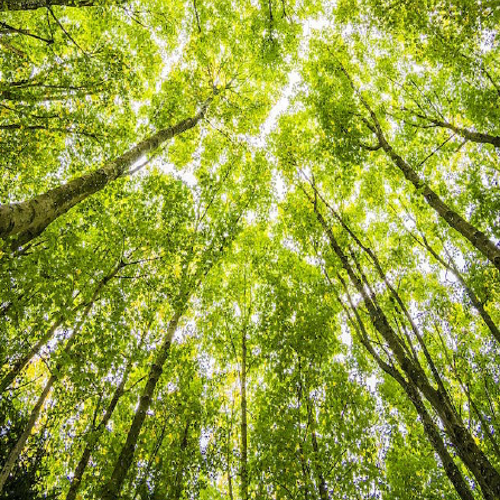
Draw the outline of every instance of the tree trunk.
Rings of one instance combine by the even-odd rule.
[[[180,448],[180,452],[181,456],[178,464],[175,476],[172,500],[180,500],[182,495],[183,489],[184,465],[185,454],[188,444],[189,430],[190,422],[188,418],[184,432],[184,433]]]
[[[431,254],[443,267],[451,272],[460,283],[471,302],[489,329],[492,335],[500,345],[500,331],[491,317],[484,307],[484,306],[480,299],[468,285],[455,263],[450,256],[450,261],[448,263],[442,258],[437,253],[430,245],[427,241],[425,237],[422,236],[424,246]],[[416,240],[415,236],[411,236]]]
[[[6,390],[19,375],[26,365],[39,353],[41,349],[52,337],[54,333],[65,321],[65,317],[59,317],[50,328],[35,344],[29,351],[14,364],[9,372],[4,376],[0,382],[0,394]],[[76,312],[83,307],[85,308],[82,314],[82,320],[87,317],[92,307],[102,290],[111,279],[115,277],[118,272],[127,265],[121,259],[120,262],[114,267],[112,271],[101,280],[95,290],[91,298],[87,303],[83,303],[73,308],[72,313]]]
[[[428,205],[436,211],[438,215],[465,238],[481,253],[500,271],[500,249],[481,231],[468,222],[450,207],[442,201],[440,197],[422,180],[418,174],[402,157],[397,154],[388,142],[382,130],[379,120],[372,108],[364,98],[356,87],[351,77],[341,64],[340,69],[348,79],[352,88],[358,95],[362,104],[369,113],[373,124],[371,124],[365,119],[365,123],[376,136],[380,146],[403,174],[414,186],[418,193],[422,194]]]
[[[447,476],[462,500],[474,500],[474,496],[463,476],[446,447],[439,430],[429,414],[416,388],[404,379],[398,370],[384,362],[376,352],[371,344],[363,322],[355,306],[346,286],[345,282],[341,280],[347,294],[351,309],[356,319],[356,323],[352,318],[347,308],[337,293],[336,295],[337,299],[346,313],[350,322],[357,334],[360,341],[375,360],[381,369],[390,376],[395,379],[404,390],[420,416],[425,432],[429,441],[440,458]]]
[[[98,5],[106,5],[102,2],[94,2],[94,0],[2,0],[0,4],[0,11],[14,11],[33,10],[53,6],[80,7],[84,7]]]
[[[229,499],[234,500],[233,492],[231,464],[232,452],[231,447],[233,418],[234,413],[233,412],[234,408],[233,404],[234,402],[232,400],[231,407],[231,411],[230,422],[227,427],[229,427],[227,436],[226,457],[226,462],[227,468],[226,472],[227,476],[228,488]]]
[[[53,385],[57,379],[56,375],[51,375],[33,409],[30,415],[27,425],[25,429],[11,451],[0,473],[0,494],[2,491],[4,486],[26,443],[39,416],[41,410]]]
[[[319,211],[314,200],[310,199],[313,204],[317,217],[329,239],[331,248],[340,260],[351,281],[362,298],[367,309],[373,325],[386,341],[394,354],[398,363],[409,379],[422,393],[432,406],[442,422],[448,437],[455,447],[460,458],[474,476],[487,500],[500,498],[500,475],[478,446],[473,437],[466,428],[446,394],[432,387],[424,370],[407,357],[398,336],[391,327],[385,315],[378,305],[369,297],[363,284],[355,272],[338,243],[332,231]]]
[[[110,478],[104,486],[101,498],[103,500],[115,500],[118,498],[128,471],[131,466],[140,432],[153,397],[156,386],[163,371],[163,367],[167,359],[169,352],[171,343],[181,315],[180,313],[176,313],[170,321],[167,328],[165,339],[159,350],[155,361],[150,369],[147,382],[140,398],[138,407],[135,414],[125,443],[116,461],[114,469]]]
[[[441,199],[419,176],[403,158],[396,153],[388,143],[382,133],[380,126],[376,126],[376,133],[383,149],[405,176],[414,186],[417,192],[421,193],[427,202],[437,213],[445,221],[465,238],[495,266],[500,271],[500,249],[481,231],[467,221],[447,205]]]
[[[311,434],[311,439],[314,456],[314,467],[318,480],[320,499],[323,500],[329,500],[328,490],[325,478],[323,474],[319,452],[319,447],[316,432],[316,417],[313,413],[308,393],[306,392],[305,396],[308,424]]]
[[[18,459],[34,427],[46,400],[54,384],[59,378],[61,369],[61,365],[57,364],[53,373],[49,378],[29,417],[27,425],[25,429],[11,451],[3,468],[0,474],[0,493],[1,493],[11,471]],[[63,352],[63,357],[68,356],[74,343],[80,329],[83,324],[84,318],[82,318],[69,337]]]
[[[115,390],[109,405],[101,421],[95,430],[91,431],[91,435],[82,454],[79,462],[75,470],[75,473],[65,500],[75,500],[82,481],[83,475],[88,464],[91,455],[103,432],[111,418],[120,398],[123,395],[125,386],[132,366],[132,360],[129,360],[126,367],[119,384]]]
[[[246,325],[244,325],[242,329],[241,364],[241,372],[240,376],[241,392],[241,424],[240,428],[241,434],[241,452],[240,475],[241,483],[240,487],[241,491],[240,495],[242,500],[249,500],[248,467],[248,437],[247,414],[247,344]]]
[[[175,125],[161,130],[141,142],[119,157],[107,163],[102,167],[24,202],[18,202],[4,205],[0,205],[0,239],[12,238],[11,247],[16,248],[28,242],[41,234],[49,224],[91,195],[103,189],[109,184],[120,177],[127,174],[128,169],[137,161],[145,155],[155,150],[166,141],[196,126],[199,121],[203,118],[209,105],[213,98],[211,97],[205,101],[200,110],[195,116],[181,121]]]

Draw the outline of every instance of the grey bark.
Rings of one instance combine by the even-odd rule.
[[[346,313],[350,322],[357,334],[361,342],[377,363],[382,370],[397,381],[404,390],[420,416],[425,432],[429,441],[440,458],[447,476],[462,500],[474,500],[474,496],[463,476],[452,457],[448,451],[446,445],[441,436],[439,429],[428,412],[416,388],[405,380],[398,370],[383,361],[373,348],[371,344],[363,322],[355,306],[344,281],[339,277],[346,291],[350,305],[350,307],[354,314],[356,321],[354,321],[345,305],[338,294],[336,292],[336,298]]]
[[[490,144],[500,149],[500,137],[490,134],[478,132],[465,128],[456,126],[448,121],[431,118],[415,112],[415,116],[428,121],[436,127],[449,129],[466,140],[477,143],[486,144]]]
[[[173,126],[160,130],[148,138],[143,140],[122,155],[107,163],[100,168],[23,202],[0,205],[0,239],[12,239],[11,245],[14,249],[25,244],[41,234],[49,224],[68,211],[73,207],[93,194],[100,191],[115,180],[126,174],[132,165],[145,155],[155,150],[166,141],[196,126],[199,121],[203,118],[213,97],[206,100],[198,112],[192,117],[181,121]]]
[[[435,210],[438,215],[465,238],[500,271],[500,249],[488,238],[486,234],[478,229],[467,221],[443,201],[418,174],[392,147],[388,142],[384,134],[379,120],[374,111],[355,86],[349,74],[341,64],[340,69],[348,79],[353,89],[358,95],[362,104],[366,109],[370,115],[372,123],[365,119],[365,123],[368,127],[375,135],[378,141],[378,147],[382,148],[387,155],[404,175],[407,180],[411,182],[419,194],[423,196],[429,206]]]
[[[10,452],[6,461],[0,473],[0,494],[14,466],[22,452],[28,439],[32,432],[47,398],[54,384],[59,378],[64,368],[59,362],[48,380],[31,413],[26,427],[16,443]],[[67,341],[63,353],[63,358],[69,355],[85,319],[84,316],[79,323],[75,327]]]
[[[75,500],[81,485],[84,473],[90,459],[91,455],[95,448],[104,430],[109,422],[116,407],[122,395],[129,376],[133,361],[129,360],[119,383],[114,392],[111,400],[101,421],[97,427],[93,430],[76,468],[66,499],[67,500]]]
[[[249,500],[249,492],[248,488],[249,484],[248,469],[248,434],[247,411],[247,344],[246,325],[243,326],[241,339],[242,343],[241,348],[241,371],[240,375],[241,403],[241,423],[240,427],[241,437],[241,451],[240,474],[240,480],[241,500]]]
[[[448,262],[447,262],[442,258],[437,253],[431,246],[422,234],[423,244],[424,246],[435,259],[446,269],[452,273],[462,286],[465,292],[471,301],[472,304],[477,311],[498,343],[500,343],[500,332],[494,321],[486,310],[483,304],[479,298],[474,292],[472,288],[468,285],[458,268],[452,259]]]

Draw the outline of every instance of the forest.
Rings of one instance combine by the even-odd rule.
[[[500,2],[488,0],[0,0],[0,500],[370,500],[500,500]]]

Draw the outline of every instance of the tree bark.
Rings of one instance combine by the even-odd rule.
[[[321,500],[329,500],[328,488],[326,482],[322,469],[319,453],[319,448],[316,431],[316,416],[313,414],[308,392],[305,396],[308,421],[308,425],[311,430],[311,439],[314,456],[314,460],[315,472],[318,478],[319,492]]]
[[[31,413],[25,429],[11,451],[0,473],[0,494],[2,491],[4,486],[26,443],[39,416],[41,410],[48,396],[53,385],[57,379],[56,375],[51,375],[36,403]]]
[[[447,262],[442,258],[437,253],[430,245],[427,241],[425,237],[422,236],[424,246],[435,259],[446,269],[452,273],[462,286],[465,292],[471,301],[472,304],[479,314],[489,329],[492,335],[500,345],[500,331],[491,317],[484,307],[484,306],[480,299],[468,285],[455,263],[450,256],[450,262]],[[416,238],[412,235],[415,240]]]
[[[230,444],[229,440],[231,439],[231,434],[230,432],[228,439],[227,451],[226,455],[227,465],[227,472],[226,470],[227,475],[228,489],[229,498],[230,500],[234,500],[233,492],[232,479],[231,463],[230,456]]]
[[[244,325],[242,329],[242,334],[241,338],[242,342],[241,351],[241,372],[240,376],[241,394],[241,423],[240,427],[241,435],[241,452],[240,475],[241,483],[240,487],[241,491],[241,500],[249,500],[248,467],[248,435],[247,412],[247,344],[246,325]]]
[[[352,310],[356,319],[356,323],[352,318],[347,308],[337,293],[336,295],[337,299],[346,313],[351,324],[358,335],[360,341],[375,360],[381,369],[395,380],[403,389],[414,406],[421,419],[425,433],[429,441],[440,458],[447,476],[462,500],[474,500],[474,496],[463,476],[447,449],[446,445],[441,436],[439,429],[428,412],[423,402],[417,389],[407,381],[403,377],[398,370],[383,361],[375,351],[370,343],[364,324],[355,306],[346,286],[345,282],[341,280],[347,294],[351,310]]]
[[[14,364],[9,372],[4,376],[0,382],[0,394],[4,392],[20,374],[24,368],[40,351],[43,346],[52,338],[54,333],[64,322],[66,318],[60,316],[49,329],[35,344],[29,351]],[[82,320],[87,317],[92,307],[102,290],[110,280],[114,278],[116,275],[126,264],[122,259],[114,268],[112,271],[101,280],[95,290],[91,298],[88,302],[80,304],[72,309],[73,314],[83,307],[85,308],[82,314]]]
[[[213,97],[209,97],[193,117],[180,121],[176,125],[161,130],[141,142],[122,155],[107,163],[102,167],[98,169],[23,202],[0,205],[0,239],[12,239],[11,247],[16,248],[28,242],[41,234],[49,224],[91,195],[103,189],[112,182],[122,176],[127,174],[128,169],[137,161],[145,155],[155,150],[166,141],[196,126],[199,121],[203,118]]]
[[[467,221],[449,206],[443,202],[436,192],[431,189],[411,166],[399,155],[394,150],[387,140],[384,134],[378,117],[356,87],[351,77],[341,64],[340,69],[348,79],[352,88],[358,95],[362,104],[370,115],[372,123],[365,119],[365,123],[374,134],[376,135],[379,145],[403,174],[407,180],[413,184],[418,193],[422,194],[428,205],[435,210],[438,215],[465,238],[500,271],[500,249],[489,239],[485,233],[479,230]]]
[[[414,384],[435,410],[441,421],[448,437],[455,447],[460,458],[474,476],[480,486],[484,496],[487,500],[500,499],[500,475],[479,447],[459,416],[445,393],[432,387],[424,370],[407,356],[399,338],[390,325],[387,318],[378,305],[368,295],[362,281],[358,277],[338,243],[332,231],[318,209],[314,199],[309,199],[314,205],[315,213],[329,240],[331,248],[340,260],[351,281],[363,300],[373,325],[386,341],[394,354],[399,365],[407,375],[410,382]]]
[[[174,483],[172,499],[175,500],[180,500],[182,495],[183,489],[183,481],[185,465],[184,463],[185,459],[185,452],[187,448],[188,444],[189,430],[190,422],[188,418],[185,426],[183,438],[181,442],[180,449],[180,453],[181,457],[177,466]]]
[[[442,120],[435,119],[425,116],[421,114],[416,114],[414,115],[422,119],[427,120],[437,127],[444,128],[448,129],[454,132],[458,135],[467,140],[472,142],[484,144],[490,144],[500,149],[500,137],[494,135],[478,132],[465,128],[456,126],[446,121]]]
[[[125,443],[116,461],[114,469],[110,478],[104,486],[101,498],[103,500],[115,500],[118,498],[128,471],[132,463],[138,439],[157,384],[162,374],[164,365],[167,359],[170,350],[170,346],[181,315],[180,313],[176,313],[170,321],[168,325],[165,338],[158,352],[156,359],[150,369],[147,382],[144,388]]]
[[[11,471],[18,459],[34,427],[47,398],[54,384],[59,378],[62,367],[59,362],[55,368],[54,373],[52,373],[47,382],[30,415],[25,429],[11,451],[0,473],[0,493],[1,493]],[[78,333],[82,326],[85,318],[83,317],[73,331],[67,342],[63,352],[63,357],[68,356],[72,348]]]
[[[106,5],[102,2],[94,2],[94,0],[2,0],[0,3],[0,11],[13,11],[34,10],[36,9],[54,6],[77,7],[85,7],[97,5]]]
[[[500,249],[481,231],[467,221],[447,205],[441,199],[420,177],[403,158],[396,153],[386,140],[377,121],[375,128],[377,136],[381,144],[382,148],[404,175],[414,186],[417,191],[422,194],[429,206],[433,208],[441,218],[464,237],[500,271]]]
[[[95,430],[91,431],[91,435],[83,452],[76,468],[72,482],[66,497],[66,500],[75,500],[81,484],[85,470],[87,466],[92,453],[103,432],[111,418],[114,411],[122,395],[129,376],[133,361],[129,360],[126,367],[119,384],[115,390],[109,405],[101,421]]]

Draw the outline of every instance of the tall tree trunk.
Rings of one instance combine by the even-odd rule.
[[[462,500],[474,500],[474,496],[463,476],[447,449],[446,445],[441,436],[439,429],[428,412],[423,402],[417,389],[402,377],[399,371],[382,360],[376,352],[370,342],[366,329],[346,286],[344,281],[341,279],[343,285],[347,295],[351,310],[353,311],[356,321],[351,316],[347,307],[336,292],[336,298],[346,313],[350,322],[358,336],[360,341],[375,360],[381,369],[395,380],[403,389],[414,406],[422,422],[426,436],[440,458],[447,476]]]
[[[177,465],[174,483],[172,499],[175,500],[180,500],[182,495],[183,487],[183,482],[185,463],[185,453],[188,445],[189,429],[190,423],[189,418],[185,425],[184,433],[180,448],[180,459]]]
[[[315,415],[313,415],[313,410],[309,396],[309,394],[306,390],[305,398],[308,423],[308,428],[310,429],[312,446],[314,455],[314,459],[313,461],[316,475],[318,480],[320,499],[323,500],[329,500],[328,488],[326,482],[321,466],[322,462],[319,453],[319,448],[316,431],[317,424]]]
[[[56,6],[77,7],[84,7],[98,5],[102,5],[102,2],[94,2],[94,0],[1,0],[0,5],[0,11],[12,11],[33,10],[58,5]]]
[[[465,292],[471,301],[472,305],[477,311],[489,329],[492,335],[499,344],[500,342],[500,331],[480,300],[473,290],[467,283],[453,260],[449,256],[449,262],[447,262],[434,250],[425,237],[422,234],[423,245],[436,260],[446,269],[452,273],[462,286]],[[410,233],[413,238],[421,244],[422,244],[414,235]]]
[[[146,483],[149,474],[156,463],[157,470],[161,470],[163,461],[163,457],[158,455],[159,452],[165,437],[169,419],[165,418],[160,434],[150,455],[147,465],[142,473],[142,477],[137,483],[132,500],[136,500],[139,495],[142,497],[146,497],[151,494]]]
[[[0,494],[2,491],[4,486],[26,443],[39,416],[41,410],[49,394],[52,387],[57,379],[56,375],[51,375],[48,380],[31,413],[25,429],[10,452],[6,462],[3,467],[0,473]]]
[[[26,427],[11,451],[0,473],[0,494],[11,471],[18,459],[37,421],[46,400],[54,384],[61,375],[61,365],[58,363],[55,368],[54,372],[49,378],[30,415]],[[68,356],[70,353],[78,333],[82,327],[85,317],[82,318],[69,337],[63,352],[63,358]]]
[[[240,494],[242,500],[249,500],[248,453],[248,437],[247,414],[247,342],[246,325],[244,325],[242,329],[241,342],[241,372],[240,376],[241,402],[241,424],[240,428],[241,436],[241,451],[240,474],[241,481],[240,486],[241,493]]]
[[[91,435],[83,452],[77,466],[68,492],[65,500],[75,500],[81,484],[85,470],[90,459],[91,455],[103,432],[111,418],[114,411],[122,395],[130,373],[132,365],[132,361],[131,358],[128,362],[121,379],[113,394],[112,398],[100,423],[94,430],[90,431]]]
[[[102,500],[115,500],[118,498],[128,471],[132,463],[138,439],[157,384],[163,371],[163,367],[167,359],[174,334],[181,316],[181,312],[176,312],[174,316],[170,321],[168,325],[165,338],[157,354],[155,361],[150,369],[147,382],[143,390],[141,397],[125,442],[117,459],[110,479],[105,483],[101,497]]]
[[[31,348],[26,354],[16,361],[8,373],[4,376],[0,382],[0,394],[5,391],[20,374],[24,368],[40,351],[52,338],[54,333],[64,322],[66,318],[60,316],[49,329]],[[82,303],[76,306],[72,309],[71,313],[75,313],[83,307],[85,308],[82,314],[82,319],[87,317],[93,305],[102,291],[109,281],[114,278],[119,271],[127,265],[122,259],[117,264],[99,283],[93,293],[91,299],[87,302]]]
[[[442,219],[446,221],[449,225],[463,236],[500,271],[500,249],[487,237],[485,233],[479,230],[441,200],[437,193],[430,188],[401,156],[396,153],[386,140],[377,120],[375,127],[376,134],[383,149],[405,176],[414,186],[418,193],[422,194],[429,206],[433,208]]]
[[[483,494],[487,500],[500,499],[500,475],[479,447],[443,391],[435,389],[430,383],[424,370],[407,356],[399,338],[390,325],[387,318],[378,305],[368,295],[363,283],[356,274],[330,228],[317,207],[316,201],[310,198],[319,222],[322,226],[330,242],[330,246],[341,262],[351,281],[362,298],[368,312],[373,325],[386,341],[394,354],[398,363],[411,381],[418,389],[432,406],[441,420],[449,438],[455,447],[461,459],[471,472],[481,487]]]
[[[349,74],[341,64],[340,69],[348,79],[353,89],[358,95],[362,104],[370,114],[372,123],[365,119],[365,123],[375,135],[377,138],[379,145],[403,174],[407,180],[413,184],[419,194],[420,192],[430,207],[434,209],[438,215],[465,238],[481,253],[500,271],[500,249],[481,231],[467,221],[449,206],[443,202],[436,192],[431,189],[428,185],[408,163],[399,155],[395,151],[388,142],[382,130],[382,128],[377,116],[371,107],[358,90]]]
[[[229,499],[234,500],[233,492],[232,477],[231,462],[232,464],[232,446],[231,442],[232,438],[232,430],[234,411],[234,402],[232,399],[231,404],[231,414],[228,422],[226,417],[226,424],[228,427],[226,442],[226,472],[227,478]]]
[[[69,182],[23,202],[0,205],[0,239],[12,239],[11,247],[16,248],[28,242],[42,233],[49,224],[94,193],[98,192],[115,180],[126,174],[132,165],[145,155],[155,150],[166,141],[196,126],[199,121],[203,118],[209,105],[214,98],[210,97],[193,117],[183,120],[171,127],[163,129],[144,140],[119,157],[107,163],[103,167],[75,179]]]

